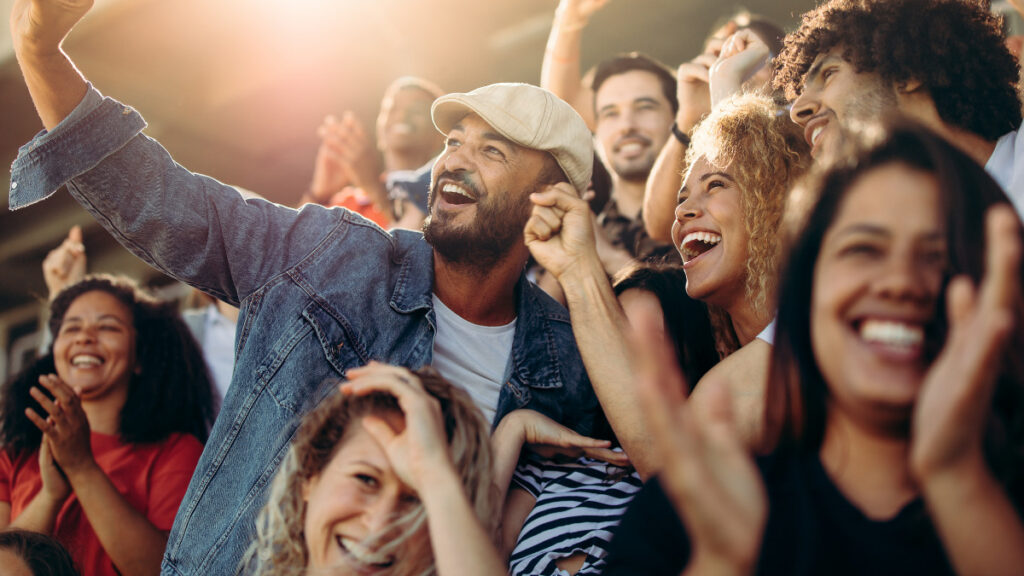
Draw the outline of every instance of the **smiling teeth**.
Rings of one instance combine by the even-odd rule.
[[[392,561],[392,557],[378,552],[373,552],[359,542],[342,536],[340,539],[343,546],[350,555],[359,562],[364,564],[380,566],[389,565]]]
[[[892,321],[874,320],[867,320],[862,323],[860,330],[861,338],[868,342],[873,342],[896,347],[911,347],[920,345],[924,339],[924,331],[921,326]]]
[[[812,132],[811,137],[812,145],[816,144],[818,139],[820,135],[824,130],[824,126],[817,126]]]
[[[475,199],[458,185],[450,183],[442,185],[442,192],[454,194],[473,200]]]
[[[686,235],[680,245],[682,250],[688,259],[698,256],[720,242],[723,238],[719,235],[714,233],[713,232],[692,232]],[[696,250],[693,246],[693,242],[701,242],[709,247],[704,250]]]
[[[101,358],[91,355],[82,354],[72,357],[71,364],[76,367],[89,367],[102,365],[103,362]]]

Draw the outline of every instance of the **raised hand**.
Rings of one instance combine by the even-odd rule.
[[[750,574],[756,565],[767,515],[767,501],[760,474],[736,431],[726,386],[713,386],[703,414],[692,411],[685,401],[685,382],[672,352],[665,342],[654,338],[656,319],[642,317],[637,320],[635,351],[640,361],[636,388],[648,414],[656,450],[661,456],[663,467],[659,475],[662,486],[686,527],[692,551],[688,574]]]
[[[93,0],[15,0],[10,17],[10,27],[15,50],[30,50],[36,53],[53,53],[59,51],[60,44],[73,27],[89,10],[93,4]]]
[[[31,408],[26,408],[25,414],[43,433],[43,442],[47,444],[54,460],[68,475],[95,463],[91,449],[90,426],[77,394],[55,374],[41,375],[38,382],[52,394],[52,400],[37,387],[33,387],[30,391],[31,396],[39,403],[47,414],[45,419]]]
[[[953,278],[947,290],[949,333],[943,350],[929,369],[915,405],[911,441],[911,462],[916,475],[922,480],[931,475],[951,470],[962,464],[983,465],[982,441],[995,387],[995,375],[1015,319],[1015,308],[1021,296],[1020,263],[1022,249],[1017,216],[1008,205],[990,208],[986,218],[986,271],[980,286],[975,287],[967,277]]]
[[[720,54],[710,70],[710,94],[712,107],[741,90],[743,84],[767,64],[770,53],[768,46],[751,29],[743,29],[730,36],[723,46]]]
[[[349,184],[364,188],[379,185],[379,177],[381,170],[379,157],[367,134],[366,130],[353,113],[347,110],[340,121],[329,115],[318,130],[321,141],[314,172],[312,190],[317,197],[329,196]]]
[[[594,263],[601,266],[597,256],[592,216],[588,204],[578,196],[574,188],[566,183],[559,183],[529,196],[534,205],[531,216],[524,229],[525,243],[539,264],[560,280],[566,272]]]
[[[363,418],[363,427],[383,448],[397,476],[418,493],[430,485],[432,474],[452,471],[453,466],[449,452],[443,417],[439,401],[428,393],[417,376],[405,368],[372,362],[365,366],[347,371],[346,376],[350,380],[340,386],[343,394],[364,395],[376,392],[386,393],[395,397],[404,415],[404,427],[374,414]]]
[[[560,24],[566,27],[580,29],[586,26],[591,16],[605,6],[609,0],[562,0],[559,5],[557,12],[560,17]]]
[[[80,281],[85,277],[87,261],[85,248],[82,242],[82,234],[80,226],[72,226],[66,239],[56,248],[49,252],[43,262],[43,269],[44,279],[48,290],[49,300],[53,300],[55,296],[65,288]]]

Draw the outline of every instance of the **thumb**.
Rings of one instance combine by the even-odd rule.
[[[81,227],[75,224],[69,231],[68,240],[78,243],[82,243],[83,239]]]
[[[397,435],[390,425],[386,421],[376,416],[368,415],[363,417],[361,424],[362,426],[378,444],[385,448],[391,444],[396,439]]]

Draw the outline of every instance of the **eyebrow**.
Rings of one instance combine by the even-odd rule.
[[[730,174],[723,172],[717,171],[707,173],[700,177],[700,182],[704,182],[711,178],[715,177],[719,177],[724,178],[732,182],[735,182],[735,180]]]
[[[812,64],[808,71],[805,75],[803,80],[803,84],[813,81],[818,76],[825,65],[839,58],[833,55],[829,55]]]
[[[373,469],[378,473],[383,473],[382,469],[376,465],[368,461],[360,459],[353,461],[353,464],[360,464]]]
[[[98,317],[97,320],[101,321],[103,320],[112,319],[123,325],[128,325],[123,319],[118,316],[111,314],[105,314]],[[70,317],[66,317],[62,323],[66,323],[74,321],[84,321],[83,316],[72,316]]]
[[[847,236],[857,234],[865,234],[888,237],[892,236],[890,229],[880,225],[865,223],[856,223],[848,226],[837,231],[835,237],[838,239]],[[943,232],[937,230],[925,233],[921,239],[927,241],[941,241],[945,239]]]
[[[511,140],[498,132],[490,131],[485,131],[482,135],[482,139],[497,141],[511,145],[515,144]],[[465,132],[465,129],[461,122],[453,126],[449,132]]]

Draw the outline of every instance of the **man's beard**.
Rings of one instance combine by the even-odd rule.
[[[514,192],[504,192],[498,197],[477,198],[475,218],[468,224],[457,225],[452,222],[456,215],[448,212],[431,213],[424,222],[423,229],[425,239],[444,260],[451,264],[484,273],[488,272],[518,244],[523,242],[523,229],[532,209],[527,192],[516,198]],[[448,172],[445,177],[462,181],[465,186],[472,186],[468,181]],[[437,190],[432,188],[429,205],[432,209],[436,200]]]

